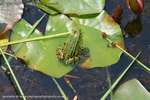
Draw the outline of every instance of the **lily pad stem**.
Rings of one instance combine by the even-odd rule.
[[[21,96],[18,96],[22,98],[22,100],[27,100],[20,85],[11,67],[4,53],[0,47],[0,51],[7,65],[13,80],[17,88],[18,89]]]

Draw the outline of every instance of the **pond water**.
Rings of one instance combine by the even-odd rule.
[[[79,77],[80,78],[70,78],[70,80],[73,86],[76,90],[78,94],[79,100],[99,100],[102,95],[106,92],[109,87],[108,86],[108,82],[107,75],[111,76],[112,83],[128,65],[131,61],[126,55],[122,54],[122,55],[118,63],[107,68],[96,68],[89,70],[83,69],[78,67],[76,68],[71,72],[69,74]],[[25,94],[26,95],[30,95],[36,96],[41,95],[45,95],[60,96],[60,94],[56,86],[53,82],[51,78],[52,77],[47,76],[35,71],[33,71],[27,68],[26,65],[19,61],[13,60],[12,59],[11,64],[22,87]],[[149,0],[145,0],[145,8],[141,18],[141,27],[139,31],[137,32],[137,36],[133,38],[132,36],[125,37],[125,46],[130,53],[134,55],[135,55],[140,51],[142,51],[142,55],[139,58],[145,65],[150,66],[150,35],[149,31],[150,21],[148,18],[150,18],[150,2]],[[123,8],[123,13],[121,23],[121,29],[125,29],[127,24],[136,18],[134,14],[130,11],[128,10],[124,0],[106,0],[106,4],[105,8],[108,13],[111,14],[116,5],[120,4]],[[126,81],[131,79],[136,78],[143,84],[148,91],[150,91],[150,74],[149,74],[142,69],[142,67],[135,63],[120,83],[122,83]],[[7,95],[14,95],[16,94],[15,90],[6,74],[1,68],[0,70],[0,100],[2,100],[2,96]],[[44,14],[31,5],[27,5],[25,9],[25,14],[24,12],[23,18],[27,20],[28,22],[32,24]],[[73,92],[64,81],[64,77],[60,78],[58,81],[69,98],[69,100],[72,100],[74,94]],[[47,19],[46,17],[43,22],[38,26],[38,29],[43,32],[46,25]],[[61,98],[53,98],[50,100],[64,100]],[[19,100],[17,99],[12,99],[15,100]],[[44,100],[42,99],[37,99],[40,100]],[[1,59],[1,63],[2,65],[2,61]],[[31,100],[33,99],[29,99],[27,100]]]

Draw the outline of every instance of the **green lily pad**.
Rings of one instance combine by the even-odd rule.
[[[103,9],[105,4],[105,0],[40,0],[39,4],[38,2],[38,7],[50,14],[55,12],[66,14],[73,15],[82,15],[91,14],[100,13]],[[53,12],[52,11],[53,9]]]
[[[84,42],[83,40],[84,45],[90,49],[90,53],[91,55],[87,62],[83,64],[83,66],[85,65],[87,66],[88,64],[89,68],[98,67],[105,67],[109,65],[115,64],[119,59],[121,54],[122,54],[122,51],[117,48],[112,48],[108,47],[108,41],[105,40],[102,35],[104,31],[108,36],[108,38],[115,42],[123,48],[124,46],[123,38],[120,26],[104,11],[97,16],[98,17],[86,19],[85,18],[81,19],[82,18],[76,18],[76,20],[78,20],[82,27],[83,36]]]
[[[63,64],[58,61],[57,62],[56,54],[56,50],[59,45],[65,41],[65,37],[63,35],[62,37],[44,40],[31,42],[23,43],[22,44],[20,49],[15,49],[18,48],[18,43],[17,45],[13,45],[12,47],[14,51],[16,56],[24,60],[29,67],[33,69],[44,73],[48,75],[56,77],[60,77],[71,71],[73,68],[72,66],[66,65]],[[21,20],[15,27],[13,30],[12,36],[11,37],[11,41],[18,40],[25,38],[27,34],[32,28],[32,26],[28,24],[25,20]],[[67,32],[67,29],[64,27],[66,25],[62,25],[65,23],[59,23],[59,25],[51,30],[52,31],[48,33],[45,35],[56,34],[62,32]],[[40,32],[38,30],[34,30],[36,31],[30,36],[30,38],[35,37],[42,36]],[[61,28],[59,26],[64,26]]]
[[[103,37],[102,39],[102,34],[101,29],[96,29],[95,27],[97,26],[90,26],[80,23],[80,19],[74,18],[73,17],[71,21],[67,16],[63,15],[59,15],[55,16],[49,16],[49,20],[47,24],[46,31],[45,35],[52,35],[66,32],[70,32],[71,34],[71,29],[74,28],[71,24],[74,20],[76,23],[81,29],[83,41],[83,46],[88,48],[90,51],[90,56],[85,62],[81,64],[81,66],[86,68],[101,67],[106,67],[109,65],[116,63],[119,59],[122,52],[119,50],[120,49],[107,47],[108,43]],[[57,48],[63,45],[67,38],[67,36],[62,36],[64,37],[60,37],[44,40],[36,41],[32,42],[22,43],[23,44],[20,49],[16,49],[18,44],[13,46],[12,47],[15,53],[15,55],[24,60],[30,68],[44,73],[48,75],[56,77],[60,77],[71,71],[74,67],[73,66],[64,64],[57,59],[56,52]],[[26,38],[28,31],[32,29],[32,26],[28,24],[25,20],[21,20],[15,27],[13,30],[12,36],[11,37],[11,41],[22,39]],[[110,37],[112,36],[115,42],[116,41],[123,42],[122,33],[118,31],[115,34],[115,30],[121,30],[120,29],[120,27],[116,26],[111,26],[112,30],[114,30],[114,34],[109,36]],[[40,32],[38,30],[34,30],[36,31],[30,36],[30,38],[35,37],[42,36]],[[97,21],[96,16],[94,20],[92,21]],[[101,23],[105,23],[102,19]],[[82,19],[85,20],[89,20],[87,19]],[[98,23],[100,24],[100,22],[96,22]],[[111,17],[106,16],[109,18]],[[88,19],[91,20],[93,20],[92,19]],[[116,27],[116,29],[113,28]],[[104,14],[99,14],[102,15]],[[117,36],[119,37],[114,37]]]
[[[121,29],[119,25],[120,24],[118,24],[114,21],[112,17],[109,16],[107,12],[103,10],[99,15],[93,18],[76,18],[79,20],[80,24],[86,26],[91,27],[102,32],[106,33],[111,40],[115,41],[122,42],[123,45],[123,38]]]
[[[150,100],[150,94],[138,80],[134,79],[129,81],[128,81],[119,87],[116,91],[112,97],[112,100]]]

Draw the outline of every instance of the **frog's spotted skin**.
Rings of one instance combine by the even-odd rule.
[[[9,30],[12,29],[12,28],[17,21],[20,20],[22,15],[24,6],[22,2],[22,0],[1,0],[0,3],[0,34],[4,33]]]

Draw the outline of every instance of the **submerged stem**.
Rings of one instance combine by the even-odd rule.
[[[109,88],[111,87],[112,83],[111,76],[108,68],[106,68],[107,79]],[[110,100],[112,100],[112,90],[110,93]]]
[[[129,69],[134,63],[141,53],[140,51],[137,55],[128,66],[123,72],[117,79],[109,89],[103,96],[101,99],[101,100],[105,100],[112,91],[120,81],[127,72]]]
[[[69,79],[65,78],[64,79],[65,81],[75,94],[77,93],[77,92],[73,86]]]
[[[52,78],[52,79],[56,85],[64,99],[64,100],[68,100],[68,98],[63,90],[55,78]]]
[[[18,89],[22,99],[25,100],[26,100],[25,96],[21,87],[12,69],[4,53],[0,47],[0,51],[7,65],[10,72],[10,74],[12,77],[13,81],[15,84],[17,88]]]
[[[6,52],[3,52],[4,54],[14,58],[16,59],[18,58],[14,55]],[[1,53],[0,52],[0,54],[1,54]]]

